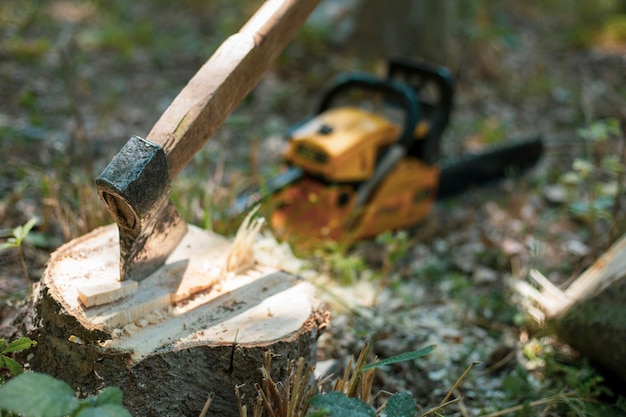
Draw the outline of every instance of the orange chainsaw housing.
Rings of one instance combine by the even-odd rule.
[[[543,146],[540,138],[519,142],[451,162],[440,159],[440,142],[451,115],[454,93],[454,79],[447,69],[405,59],[389,60],[386,79],[358,72],[341,74],[323,96],[315,116],[289,132],[289,144],[284,156],[289,169],[265,183],[265,192],[260,186],[238,196],[231,212],[241,214],[260,202],[266,203],[264,211],[278,237],[300,247],[314,247],[329,240],[348,245],[360,239],[373,237],[383,232],[410,227],[422,222],[433,207],[435,200],[466,189],[480,183],[504,177],[532,166],[541,155]]]
[[[349,241],[375,236],[384,231],[405,228],[419,223],[430,211],[435,200],[440,170],[437,165],[429,165],[410,155],[404,156],[381,181],[365,205],[355,210],[355,197],[360,185],[373,175],[376,164],[381,154],[397,141],[401,129],[387,119],[369,111],[353,107],[340,107],[325,111],[293,131],[285,157],[289,164],[299,167],[306,173],[304,177],[283,189],[272,197],[272,212],[269,220],[278,237],[303,244],[320,240]],[[419,123],[415,130],[415,140],[419,140],[428,132],[428,126]]]

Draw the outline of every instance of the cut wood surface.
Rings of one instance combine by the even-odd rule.
[[[274,361],[277,380],[282,377],[288,361],[304,357],[312,366],[315,361],[316,341],[328,317],[315,298],[313,286],[299,277],[272,267],[256,264],[241,273],[228,272],[225,264],[234,243],[221,236],[191,226],[183,241],[161,269],[138,284],[138,288],[110,303],[90,306],[81,301],[81,290],[92,288],[115,288],[119,283],[119,254],[116,225],[110,225],[71,241],[53,254],[35,295],[35,311],[33,337],[39,341],[32,367],[61,378],[83,392],[94,392],[103,386],[119,386],[124,392],[126,405],[138,416],[197,416],[209,394],[214,394],[210,415],[237,415],[234,386],[244,384],[248,400],[254,396],[253,384],[261,381],[260,367],[263,363],[265,351],[270,350],[280,356]]]
[[[537,271],[531,272],[531,276],[539,290],[525,282],[518,283],[517,289],[532,301],[531,309],[538,307],[535,316],[538,320],[544,322],[565,341],[577,350],[619,377],[626,382],[626,234],[617,242],[590,267],[564,290],[557,287]]]

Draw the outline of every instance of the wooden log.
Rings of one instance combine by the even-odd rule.
[[[123,390],[125,404],[135,416],[199,416],[208,395],[214,395],[208,415],[239,416],[234,393],[236,385],[245,396],[244,401],[251,401],[255,396],[253,385],[262,381],[261,368],[266,350],[274,352],[273,377],[278,381],[286,379],[288,361],[304,357],[311,366],[315,364],[316,342],[329,317],[315,297],[312,285],[295,275],[256,263],[242,272],[229,272],[224,266],[227,259],[233,262],[233,243],[221,236],[191,226],[183,241],[161,269],[138,284],[136,290],[126,292],[110,303],[85,302],[85,288],[100,286],[114,289],[119,283],[119,251],[116,225],[111,225],[94,231],[64,245],[52,255],[43,277],[35,291],[30,336],[39,342],[30,361],[32,368],[65,380],[82,394],[92,394],[105,386],[117,386]]]
[[[617,242],[590,267],[564,290],[559,289],[537,271],[531,272],[531,277],[540,288],[539,290],[525,282],[518,283],[517,287],[520,292],[526,295],[539,310],[535,316],[540,321],[544,321],[547,327],[578,351],[626,382],[626,234]]]

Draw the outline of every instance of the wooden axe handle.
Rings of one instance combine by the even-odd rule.
[[[167,157],[170,179],[174,179],[247,94],[254,88],[263,74],[291,40],[320,0],[267,0],[237,34],[230,36],[192,78],[167,109],[149,133],[147,139],[163,147]]]

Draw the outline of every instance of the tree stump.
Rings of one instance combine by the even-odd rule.
[[[209,395],[213,396],[208,415],[240,416],[233,388],[239,385],[245,403],[257,397],[253,384],[261,382],[261,368],[266,350],[274,353],[271,374],[278,381],[285,380],[288,361],[303,357],[311,365],[315,364],[316,342],[329,317],[315,298],[312,285],[295,275],[256,263],[244,271],[225,273],[223,266],[232,251],[233,242],[221,236],[190,226],[187,236],[160,270],[139,283],[119,283],[119,252],[117,228],[112,225],[94,231],[64,245],[53,254],[35,293],[31,337],[39,342],[30,363],[34,370],[48,373],[67,382],[84,395],[92,394],[106,386],[117,386],[123,390],[125,406],[136,416],[198,416]],[[107,293],[109,287],[112,302],[92,297],[89,292]]]
[[[527,296],[532,303],[529,307],[531,311],[536,308],[534,316],[540,322],[544,322],[546,326],[574,348],[611,373],[626,381],[626,310],[624,306],[626,302],[626,234],[617,242],[590,267],[564,290],[559,289],[537,271],[531,272],[531,277],[540,288],[539,290],[525,282],[517,283],[518,291]]]

